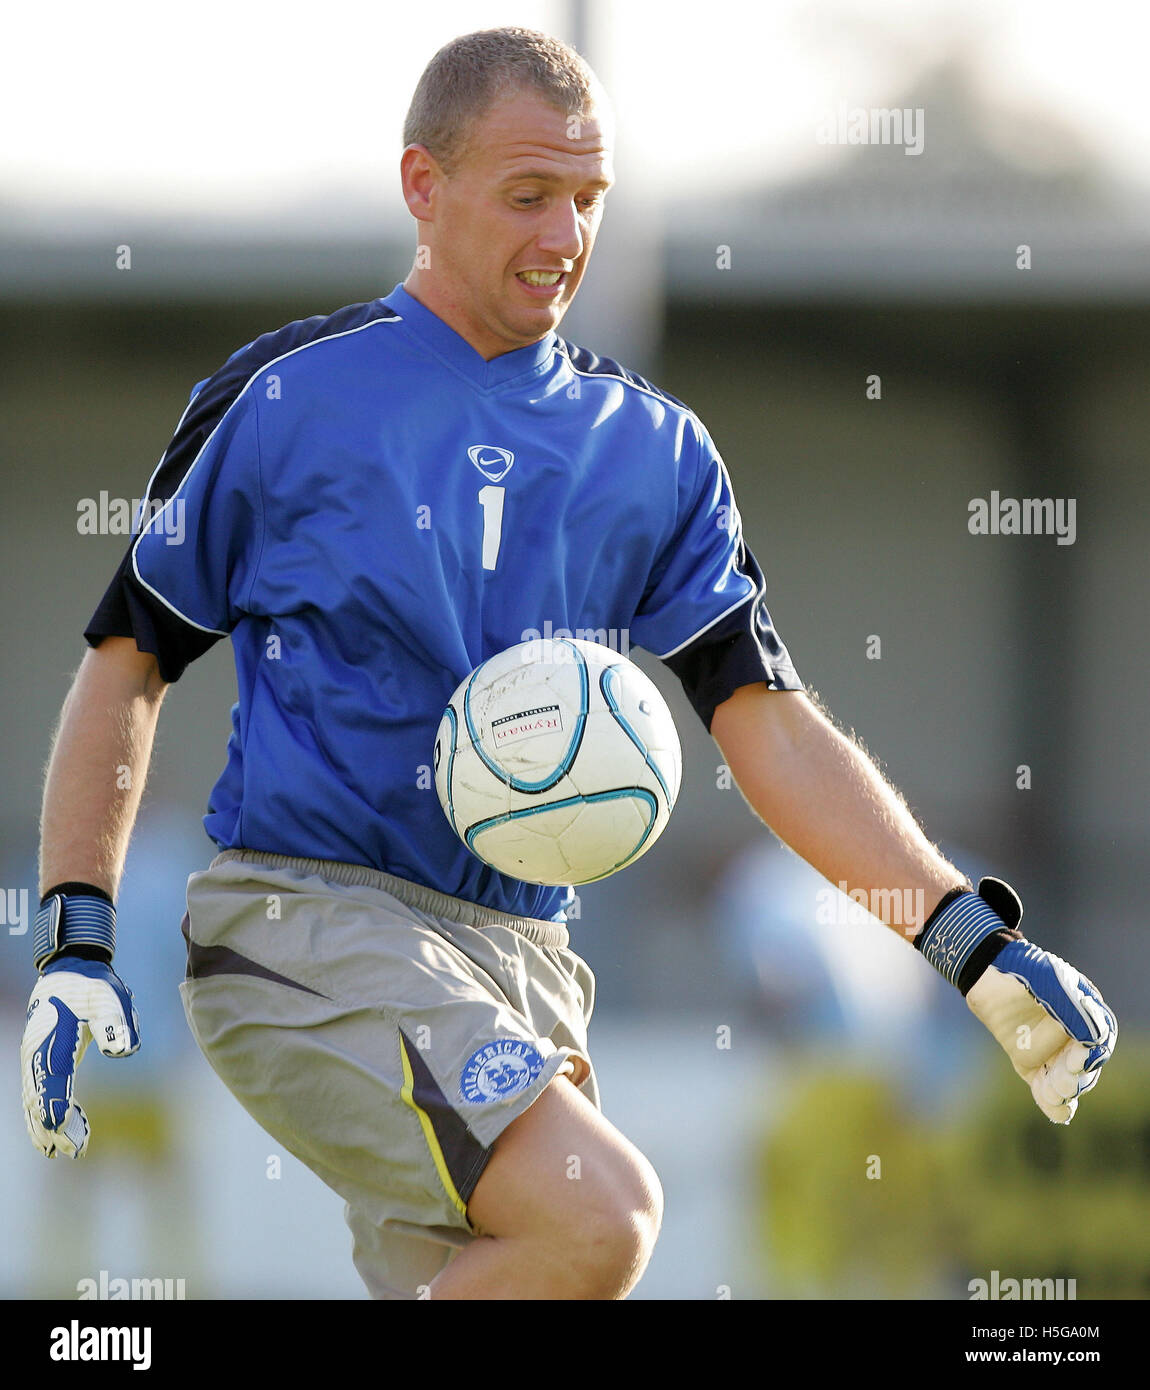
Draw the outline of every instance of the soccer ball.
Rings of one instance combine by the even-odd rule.
[[[672,716],[656,687],[633,662],[604,646],[579,639],[551,638],[517,645],[487,660],[460,684],[443,714],[434,748],[435,785],[446,816],[466,847],[501,873],[529,882],[556,886],[587,883],[612,875],[644,854],[667,826],[681,781],[681,748]]]

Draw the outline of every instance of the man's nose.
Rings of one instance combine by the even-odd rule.
[[[556,200],[538,239],[540,250],[574,262],[582,255],[584,247],[584,235],[580,215],[573,201]]]

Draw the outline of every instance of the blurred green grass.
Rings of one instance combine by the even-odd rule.
[[[1141,1299],[1150,1296],[1150,1040],[1124,1035],[1112,1062],[1069,1126],[1054,1126],[1037,1110],[1009,1066],[991,1067],[982,1086],[962,1097],[945,1120],[915,1116],[892,1084],[877,1076],[812,1069],[796,1085],[789,1108],[764,1137],[757,1159],[760,1243],[773,1296],[799,1298],[968,1298],[968,1281],[999,1271],[1001,1278],[1074,1279],[1076,1299]]]

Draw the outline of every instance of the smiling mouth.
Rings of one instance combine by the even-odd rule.
[[[557,286],[565,277],[566,272],[558,271],[525,270],[517,273],[517,278],[526,285],[537,288],[551,288]]]

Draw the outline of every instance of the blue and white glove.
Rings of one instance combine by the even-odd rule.
[[[99,891],[54,892],[41,903],[33,933],[34,959],[42,974],[31,994],[21,1052],[22,1093],[27,1127],[33,1141],[47,1157],[83,1155],[91,1130],[82,1108],[73,1099],[74,1074],[91,1040],[106,1057],[125,1057],[140,1047],[139,1024],[131,993],[111,968],[115,944],[115,908]],[[88,885],[64,885],[81,890]]]
[[[1081,1096],[1095,1086],[1117,1040],[1117,1020],[1092,982],[1062,959],[1027,941],[1017,929],[1024,909],[1013,889],[995,878],[983,878],[976,893],[965,891],[945,897],[914,942],[916,946],[963,994],[969,1006],[1005,1050],[1019,1076],[1028,1084],[1037,1105],[1053,1123],[1070,1124]]]

